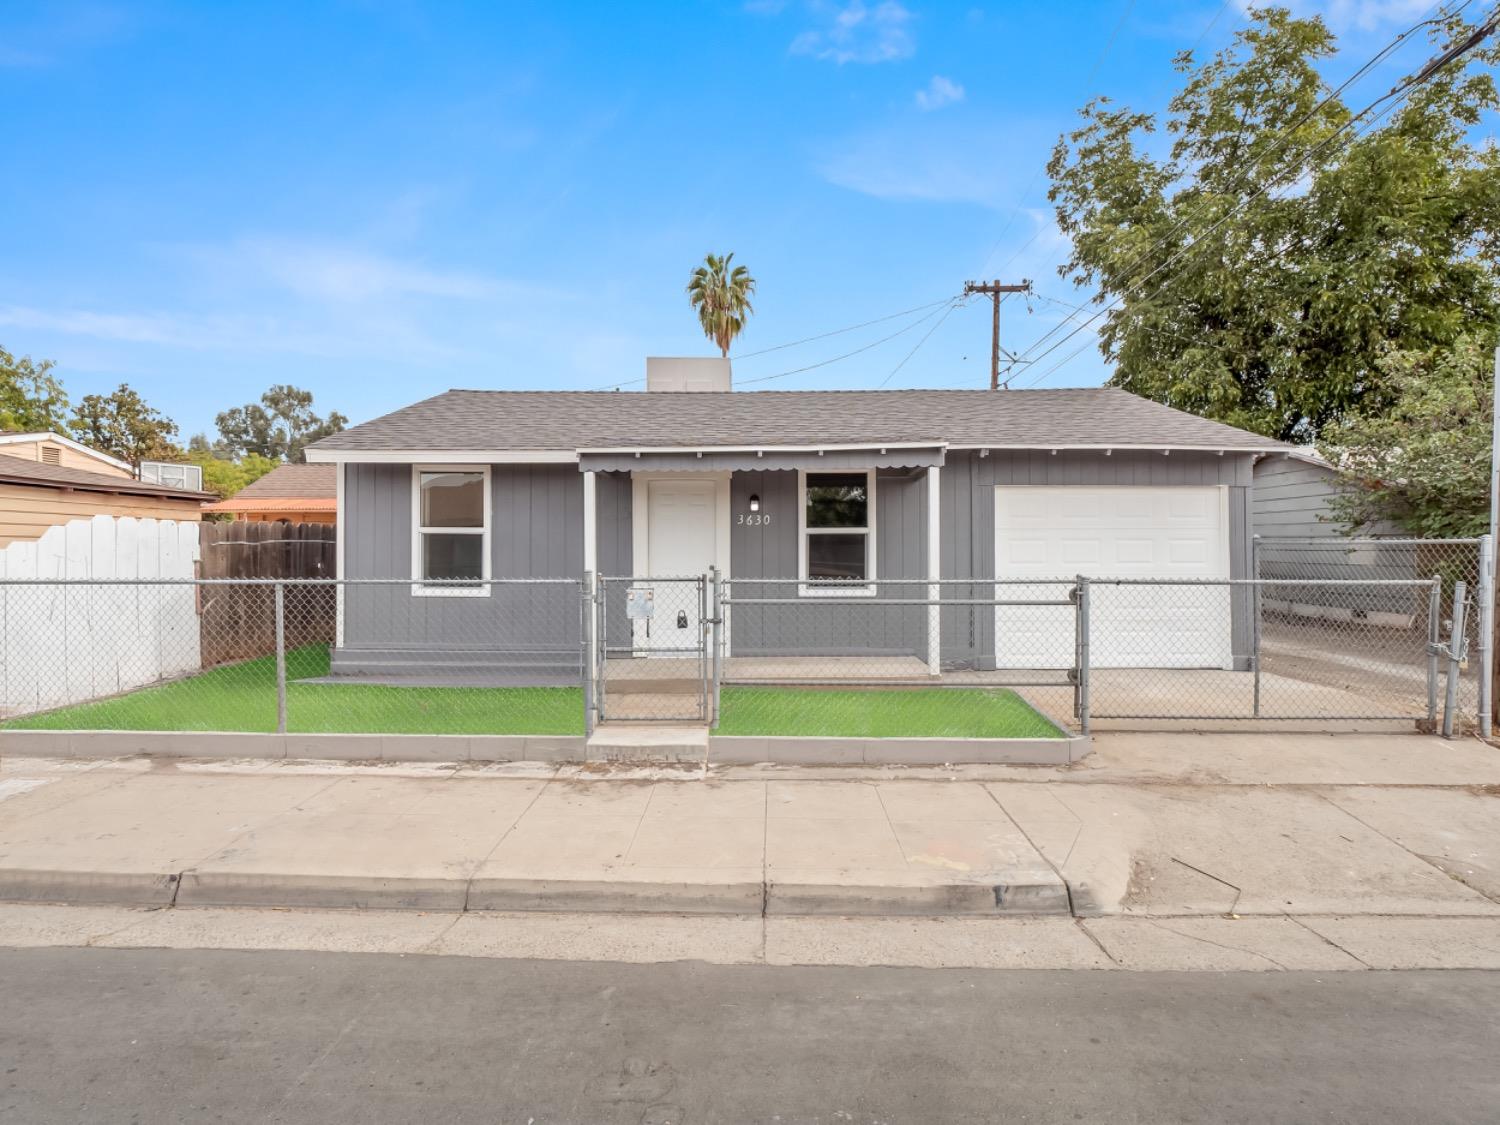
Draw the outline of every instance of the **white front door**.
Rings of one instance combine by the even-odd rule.
[[[706,574],[715,563],[718,528],[718,483],[707,479],[654,479],[646,481],[646,536],[644,565],[636,565],[636,573],[653,592],[653,615],[635,624],[637,647],[657,650],[690,649],[701,643],[702,598],[697,582],[671,579],[692,579]]]
[[[1228,578],[1229,564],[1226,492],[1218,486],[1200,486],[1002,486],[996,488],[996,579],[1142,578]],[[1092,664],[1099,667],[1226,668],[1231,666],[1231,592],[1228,586],[1097,586],[1091,588],[1090,640]],[[996,660],[1001,668],[1063,668],[1073,663],[1075,613],[1071,607],[1001,607],[996,610]],[[1055,599],[1066,594],[1065,585],[997,585],[997,600]]]

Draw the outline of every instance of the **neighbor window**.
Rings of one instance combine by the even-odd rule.
[[[848,592],[853,586],[865,591],[872,576],[871,553],[872,548],[871,519],[873,508],[871,474],[867,472],[807,473],[804,478],[803,539],[804,576],[809,582],[809,593],[814,584],[833,592]]]
[[[488,576],[488,516],[486,500],[486,470],[482,468],[417,469],[415,482],[416,528],[414,547],[414,573],[421,581],[436,583],[470,582],[465,585],[434,585],[417,587],[417,592],[428,594],[485,594],[488,589],[480,583]]]

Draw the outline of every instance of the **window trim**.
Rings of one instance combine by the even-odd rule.
[[[491,525],[493,521],[491,465],[485,464],[435,464],[420,463],[411,465],[412,530],[411,559],[412,595],[422,597],[490,597],[493,587],[489,584],[492,577]],[[421,474],[426,473],[478,472],[482,474],[483,492],[482,524],[477,528],[425,527],[422,523]],[[434,585],[422,578],[423,570],[422,542],[423,534],[478,534],[481,538],[481,586],[471,587]]]
[[[876,492],[877,470],[853,468],[798,469],[797,496],[798,524],[798,595],[804,597],[874,597],[877,592],[877,499]],[[866,527],[860,531],[832,528],[807,528],[807,482],[809,475],[849,475],[861,473],[866,477],[867,514]],[[809,575],[808,532],[823,534],[863,535],[866,545],[864,582],[828,587],[812,581]]]

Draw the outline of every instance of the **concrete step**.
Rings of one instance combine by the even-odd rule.
[[[605,722],[599,725],[586,742],[585,757],[590,761],[635,762],[704,762],[707,756],[709,733],[707,725],[672,725]]]

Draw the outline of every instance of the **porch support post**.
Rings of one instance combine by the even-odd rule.
[[[336,475],[335,480],[336,498],[335,523],[335,646],[340,649],[344,648],[345,620],[345,551],[350,525],[346,508],[346,494],[345,479],[348,468],[346,462],[335,462]]]
[[[587,573],[598,574],[597,557],[597,518],[596,495],[597,474],[591,471],[583,472],[583,570]]]
[[[602,618],[597,606],[602,602],[603,592],[597,565],[597,520],[596,495],[597,473],[590,471],[583,473],[583,542],[582,635],[583,652],[582,673],[584,678],[585,720],[586,734],[592,734],[597,721],[598,706],[599,642],[596,633]]]
[[[927,576],[929,583],[927,597],[929,603],[928,614],[927,661],[930,675],[937,677],[941,675],[941,634],[942,608],[938,603],[941,597],[940,573],[941,561],[940,512],[940,468],[930,465],[926,470],[927,494]]]

